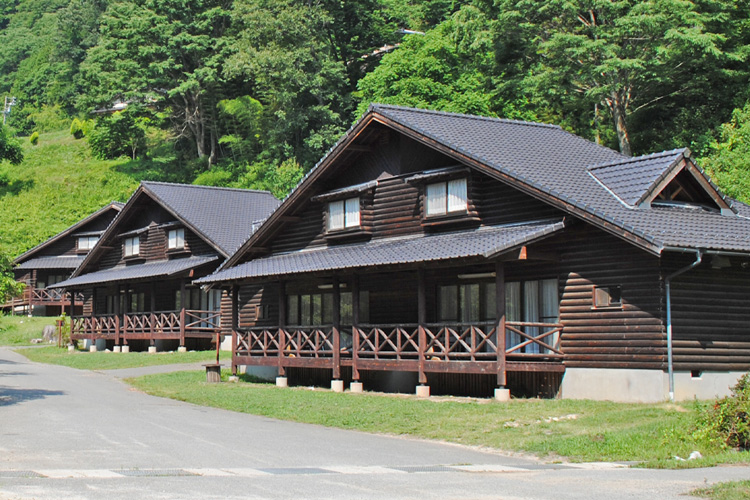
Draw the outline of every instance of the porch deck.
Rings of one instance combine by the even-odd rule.
[[[71,302],[69,293],[56,289],[39,289],[27,287],[19,297],[12,298],[7,302],[1,305],[3,309],[13,309],[17,307],[27,308],[30,306],[52,306],[69,307]],[[84,302],[84,296],[81,292],[74,295],[74,305],[78,307],[82,307]]]
[[[213,339],[221,328],[220,312],[211,310],[194,310],[182,309],[180,310],[136,313],[95,315],[72,318],[71,335],[71,340],[98,339],[112,340],[117,346],[123,341],[126,345],[128,340],[180,340],[180,345],[184,345],[185,338],[198,338]]]
[[[354,379],[359,379],[359,370],[402,371],[420,372],[420,379],[428,372],[494,374],[504,379],[505,373],[511,371],[540,372],[564,372],[563,353],[560,348],[561,323],[504,322],[505,334],[497,341],[497,324],[433,324],[363,325],[343,327],[338,332],[333,326],[315,327],[256,327],[236,330],[233,339],[233,370],[238,365],[255,365],[278,366],[281,375],[286,367],[331,368],[336,379],[341,366],[351,366]]]

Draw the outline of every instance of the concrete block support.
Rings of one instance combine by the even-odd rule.
[[[89,352],[97,352],[97,348],[96,344],[91,344],[89,347]]]
[[[337,392],[339,393],[344,392],[344,384],[343,380],[332,380],[331,383],[331,389],[333,392]]]
[[[416,388],[416,396],[422,398],[429,398],[430,396],[430,386],[426,385],[418,385]]]
[[[76,349],[77,348],[73,345],[72,344],[68,345],[68,351],[71,352],[75,351]]]
[[[363,383],[361,382],[351,382],[350,387],[350,391],[353,393],[362,393],[363,391]]]
[[[176,352],[183,353],[187,352],[187,348],[184,346],[179,346]]]
[[[121,351],[122,349],[122,353],[128,353],[130,352],[130,348],[129,345],[123,345]]]
[[[152,354],[157,353],[157,348],[154,344],[154,346],[149,346],[148,349],[148,353]]]
[[[287,377],[276,377],[276,386],[279,387],[288,387],[288,381]]]
[[[113,352],[117,353],[121,353],[122,351],[122,350],[121,346],[117,345],[116,344],[113,348]]]
[[[511,400],[510,390],[506,388],[496,388],[494,391],[494,399],[501,402],[507,402]]]

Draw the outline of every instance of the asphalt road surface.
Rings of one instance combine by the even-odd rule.
[[[634,469],[618,464],[554,464],[469,447],[370,434],[281,421],[192,405],[145,395],[128,387],[118,378],[135,372],[92,372],[32,363],[13,351],[0,347],[0,500],[55,499],[433,499],[686,499],[685,494],[708,483],[750,478],[749,467],[725,467],[672,471]]]

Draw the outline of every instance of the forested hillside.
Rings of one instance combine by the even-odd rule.
[[[750,200],[750,138],[750,3],[731,0],[464,0],[310,0],[0,0],[0,92],[17,100],[7,118],[13,134],[23,136],[26,160],[18,166],[2,163],[0,194],[1,252],[16,253],[35,244],[114,198],[123,199],[140,178],[270,189],[281,198],[373,101],[559,124],[573,132],[631,155],[689,146],[730,196]],[[33,133],[42,134],[36,147],[26,139]]]

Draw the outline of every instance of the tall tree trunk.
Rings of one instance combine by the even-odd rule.
[[[607,102],[613,117],[614,124],[618,139],[620,151],[623,154],[627,156],[632,156],[631,146],[627,127],[626,116],[626,105],[624,96],[617,92],[613,92]]]

